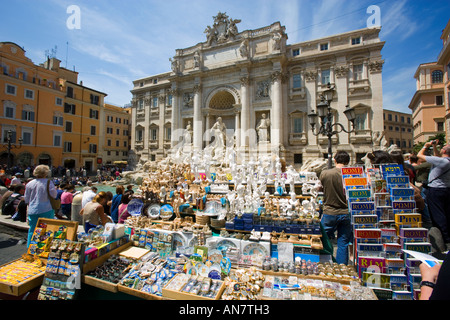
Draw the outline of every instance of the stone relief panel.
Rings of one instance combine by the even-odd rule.
[[[183,95],[183,106],[186,107],[193,107],[194,93],[190,92],[185,92]]]
[[[267,79],[265,80],[264,80],[256,82],[256,92],[255,90],[256,95],[256,97],[255,95],[256,100],[262,100],[269,99],[270,97],[270,91],[271,83],[271,79]]]

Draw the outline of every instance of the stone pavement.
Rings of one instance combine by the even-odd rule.
[[[9,215],[1,215],[0,213],[0,225],[6,226],[16,230],[21,231],[28,232],[29,228],[29,226],[27,222],[13,221]],[[84,227],[79,224],[78,228],[78,232],[83,231],[84,231]],[[62,220],[60,221],[64,221],[66,220]]]
[[[22,231],[28,231],[29,227],[27,222],[14,221],[12,220],[10,215],[0,215],[0,224],[6,226]]]

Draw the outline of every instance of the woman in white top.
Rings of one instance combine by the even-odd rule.
[[[106,193],[102,191],[97,194],[91,201],[86,204],[84,208],[81,209],[80,214],[82,216],[83,224],[86,233],[92,228],[94,228],[99,225],[105,225],[106,223],[111,221],[105,213],[103,205],[106,204],[107,200]]]
[[[39,218],[46,218],[53,219],[55,213],[51,205],[49,197],[48,198],[47,187],[48,175],[50,171],[49,167],[45,165],[39,165],[34,169],[33,174],[36,178],[26,184],[24,199],[29,208],[27,210],[29,225],[27,248],[30,244],[31,238]],[[49,189],[50,196],[56,198],[57,192],[54,182],[50,180]]]

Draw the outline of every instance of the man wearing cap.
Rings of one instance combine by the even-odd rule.
[[[23,184],[21,178],[22,174],[19,172],[17,173],[16,173],[11,181],[11,185],[14,185]]]

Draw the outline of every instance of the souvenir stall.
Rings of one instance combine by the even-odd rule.
[[[410,192],[400,172],[394,179],[385,167],[376,168],[352,167],[342,168],[343,180],[354,228],[354,241],[351,265],[339,265],[333,262],[327,239],[320,225],[321,199],[320,182],[314,172],[298,172],[291,167],[282,172],[279,160],[266,172],[251,162],[234,167],[227,174],[219,169],[209,172],[178,165],[166,166],[146,177],[128,205],[129,218],[122,224],[109,223],[93,229],[88,233],[76,232],[78,226],[76,222],[43,219],[39,221],[28,252],[23,258],[0,267],[0,291],[16,296],[33,288],[39,288],[39,300],[76,299],[85,286],[94,287],[113,294],[118,293],[141,299],[158,300],[165,299],[174,300],[340,300],[417,299],[418,261],[410,253],[417,250],[428,253],[425,230],[421,228],[420,219],[409,201]]]

